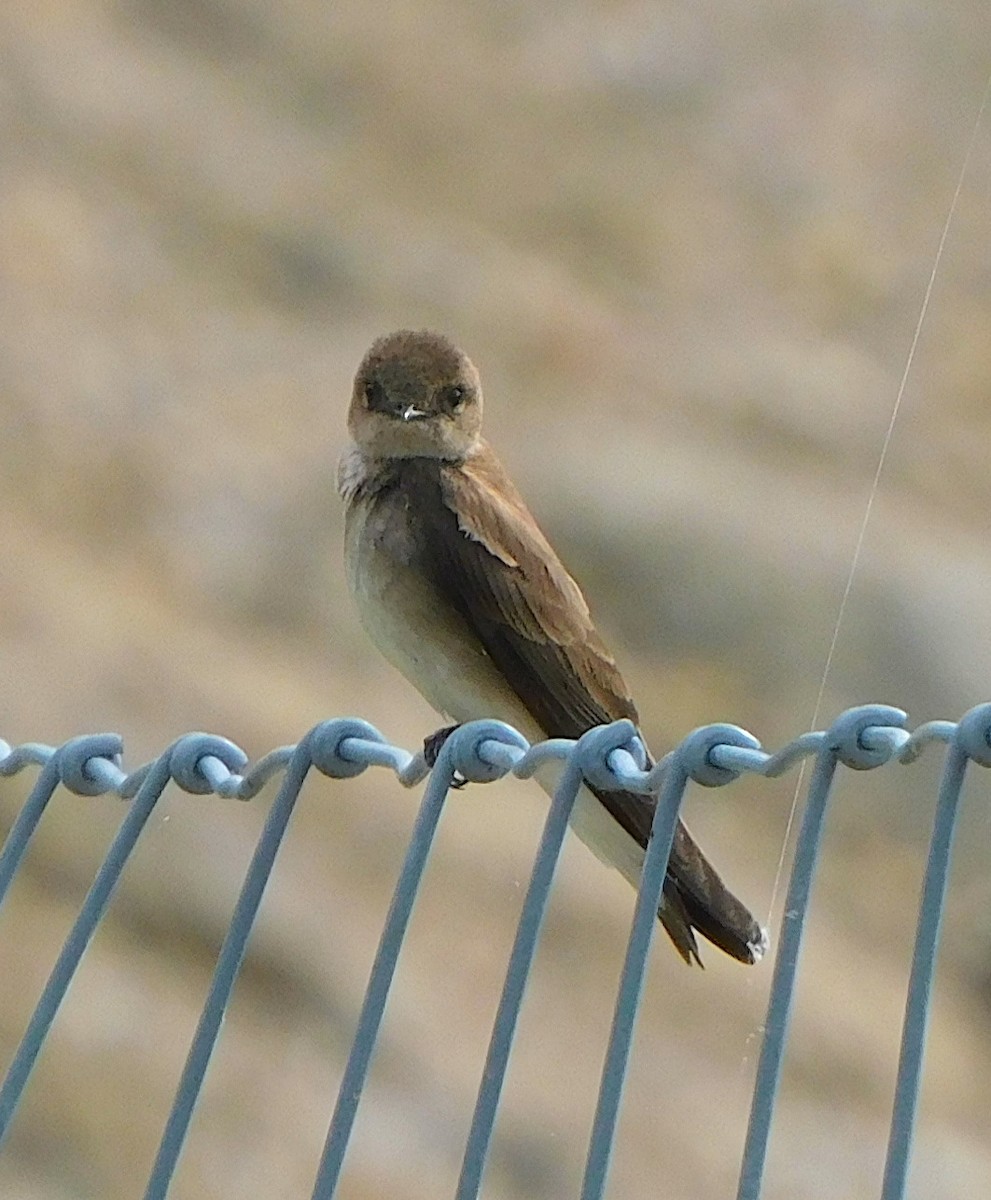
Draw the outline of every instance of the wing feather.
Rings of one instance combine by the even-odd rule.
[[[426,537],[422,552],[440,595],[457,610],[547,736],[577,738],[593,726],[626,717],[639,724],[638,713],[618,667],[595,630],[584,596],[549,544],[491,450],[483,444],[479,453],[460,464],[441,464],[435,481],[421,480],[416,492],[430,510],[419,514]],[[732,956],[749,963],[757,959],[763,933],[749,912],[728,890],[679,821],[660,916],[685,961],[700,961],[692,925]],[[655,807],[653,796],[593,789],[600,802],[641,847],[647,846]],[[437,465],[409,466],[407,470],[438,470]]]

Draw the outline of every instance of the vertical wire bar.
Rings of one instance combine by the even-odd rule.
[[[882,1200],[902,1200],[905,1193],[910,1153],[915,1127],[935,965],[947,889],[954,833],[963,783],[968,761],[967,755],[959,745],[950,743],[939,791],[922,894],[908,990],[891,1124],[882,1190]]]
[[[759,1200],[766,1160],[771,1122],[778,1091],[795,987],[797,969],[812,883],[821,844],[824,818],[837,763],[836,752],[827,747],[817,757],[809,786],[806,807],[798,840],[785,906],[752,1102],[736,1200]]]
[[[265,823],[250,864],[219,955],[208,995],[191,1045],[145,1193],[145,1200],[164,1200],[173,1178],[204,1079],[265,889],[301,789],[311,765],[309,739],[304,738],[294,753]]]
[[[84,953],[106,909],[129,857],[153,809],[170,778],[170,756],[168,752],[155,762],[134,798],[86,897],[50,975],[0,1091],[0,1145],[6,1136],[10,1123],[37,1058]]]
[[[10,829],[0,854],[0,904],[2,904],[10,885],[43,813],[60,780],[59,768],[56,751],[44,766],[29,796]]]
[[[566,829],[582,780],[574,750],[556,788],[545,823],[521,914],[493,1027],[456,1193],[456,1200],[475,1200],[479,1192],[518,1019]]]
[[[407,852],[391,903],[372,968],[356,1031],[328,1131],[312,1194],[312,1200],[331,1200],[338,1185],[347,1148],[401,949],[422,876],[452,778],[449,759],[442,751],[427,786],[414,826]]]
[[[635,1023],[643,988],[647,959],[654,931],[681,802],[688,778],[676,756],[665,777],[653,818],[651,833],[645,857],[613,1019],[590,1141],[580,1200],[602,1200],[614,1143],[621,1097],[627,1071]]]

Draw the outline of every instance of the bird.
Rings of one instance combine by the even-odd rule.
[[[345,568],[361,624],[381,653],[453,727],[475,719],[498,718],[516,728],[531,742],[548,738],[578,738],[592,727],[626,717],[639,728],[640,717],[616,662],[595,627],[582,591],[557,555],[481,431],[483,399],[480,375],[469,357],[442,333],[404,329],[379,337],[365,353],[355,375],[347,418],[350,440],[338,467],[338,489],[345,505]],[[757,963],[768,946],[768,934],[727,887],[679,820],[657,915],[685,963],[702,965],[696,932],[742,964]],[[593,852],[637,887],[657,801],[654,796],[582,786],[571,814],[571,827]],[[450,728],[424,741],[434,751]]]

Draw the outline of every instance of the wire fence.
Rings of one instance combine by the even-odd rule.
[[[826,730],[804,734],[773,755],[764,751],[755,737],[734,725],[714,724],[694,731],[650,771],[634,726],[627,720],[592,729],[576,742],[560,738],[531,746],[519,733],[497,720],[465,724],[444,744],[433,770],[360,719],[335,719],[313,727],[297,745],[276,749],[249,767],[246,753],[225,738],[196,733],[181,737],[153,761],[127,775],[122,767],[122,740],[114,733],[77,737],[56,748],[31,743],[12,748],[0,740],[0,778],[37,765],[41,772],[0,851],[1,905],[50,800],[59,786],[84,797],[113,793],[131,802],[41,994],[0,1089],[0,1146],[6,1137],[43,1044],[142,830],[170,781],[190,793],[249,799],[276,775],[283,775],[235,907],[144,1195],[159,1200],[168,1194],[270,873],[307,776],[312,769],[339,781],[352,778],[371,766],[389,767],[407,787],[428,779],[376,955],[313,1186],[313,1200],[335,1196],[405,934],[448,792],[458,781],[491,782],[508,774],[527,778],[552,759],[563,764],[533,866],[500,998],[456,1192],[457,1200],[478,1197],[518,1019],[569,817],[583,779],[595,786],[656,794],[658,801],[622,971],[581,1188],[581,1200],[599,1200],[604,1194],[650,946],[681,801],[690,782],[720,788],[747,773],[777,777],[808,758],[813,761],[774,961],[773,978],[737,1194],[738,1200],[759,1200],[778,1093],[806,918],[831,788],[839,766],[859,771],[912,762],[934,742],[946,747],[912,958],[881,1200],[900,1200],[905,1195],[921,1080],[929,1009],[954,833],[964,778],[970,763],[991,767],[991,703],[971,709],[959,722],[935,721],[908,731],[904,712],[884,705],[867,705],[847,710]]]

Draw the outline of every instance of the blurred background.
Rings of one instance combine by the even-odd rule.
[[[12,743],[117,729],[132,768],[188,729],[225,733],[256,757],[330,716],[356,714],[413,748],[438,720],[369,646],[344,591],[335,476],[352,373],[369,341],[394,327],[435,327],[462,343],[483,373],[488,435],[584,589],[635,691],[655,751],[713,719],[740,723],[773,748],[808,727],[874,471],[989,67],[985,3],[640,2],[330,5],[314,0],[37,0],[0,8],[0,734]],[[230,911],[272,793],[245,804],[169,793],[155,814],[59,1019],[0,1162],[0,1194],[20,1200],[116,1200],[141,1194]],[[819,724],[851,702],[895,702],[918,724],[991,698],[991,646],[986,635],[991,349],[991,123],[979,130],[838,640]],[[173,1193],[180,1200],[304,1197],[309,1190],[377,938],[417,803],[386,771],[347,784],[311,781],[280,856]],[[878,1193],[911,941],[940,754],[839,783],[815,899],[766,1190],[768,1200],[859,1198]],[[418,906],[340,1191],[347,1200],[451,1195],[508,951],[546,804],[536,786],[510,781],[452,797]],[[772,963],[749,971],[707,953],[705,972],[687,971],[662,938],[655,945],[613,1168],[613,1196],[708,1199],[733,1195]],[[578,844],[569,841],[517,1044],[485,1188],[492,1200],[576,1195],[633,895]],[[961,831],[928,1054],[912,1195],[948,1199],[985,1195],[991,1172],[991,897],[987,779],[975,770]],[[58,796],[0,917],[0,1044],[6,1064],[124,807],[118,801]],[[766,918],[795,784],[792,778],[690,797],[688,823],[735,889]],[[1,818],[9,824],[36,775],[3,782]]]

